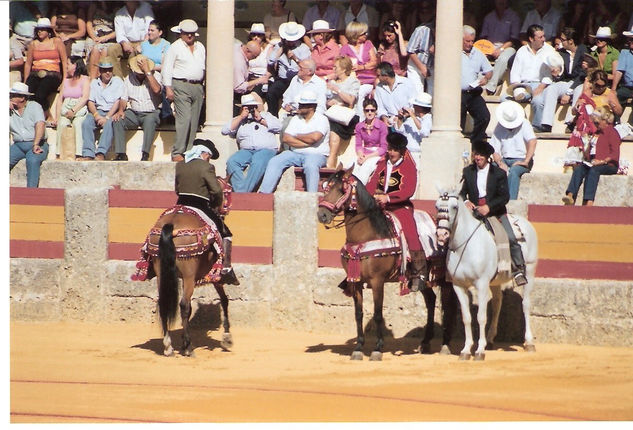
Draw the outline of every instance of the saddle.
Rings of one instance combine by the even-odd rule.
[[[493,216],[484,219],[484,224],[493,237],[496,245],[498,258],[497,265],[497,273],[492,281],[511,277],[512,273],[511,263],[512,261],[509,246],[509,241],[507,233],[498,218]],[[512,227],[512,229],[518,242],[526,240],[519,226],[517,218],[510,214],[508,214],[508,219]]]

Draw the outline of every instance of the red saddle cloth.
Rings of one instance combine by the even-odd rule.
[[[208,273],[203,277],[196,280],[196,285],[219,282],[223,263],[224,255],[221,236],[214,223],[209,224],[197,211],[187,206],[176,205],[162,212],[159,218],[171,214],[187,214],[197,217],[203,226],[195,229],[175,229],[172,237],[188,236],[196,239],[188,243],[176,246],[176,256],[180,259],[192,258],[204,254],[213,246],[218,256]],[[151,260],[158,257],[158,239],[161,234],[161,228],[152,228],[148,234],[140,250],[140,258],[136,265],[136,270],[131,279],[137,281],[151,280],[155,275]],[[150,239],[155,236],[155,240]]]

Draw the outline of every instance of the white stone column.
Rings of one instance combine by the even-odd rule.
[[[462,40],[463,0],[438,0],[436,15],[435,66],[433,106],[432,110],[433,118],[432,134],[422,141],[417,199],[437,199],[436,183],[445,188],[452,188],[459,182],[463,165],[463,153],[471,148],[469,141],[462,136],[460,125],[460,108],[461,92],[460,88]]]

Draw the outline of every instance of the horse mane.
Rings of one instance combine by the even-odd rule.
[[[392,236],[391,226],[382,208],[377,203],[373,197],[367,190],[363,183],[358,179],[356,187],[356,195],[359,208],[365,211],[373,228],[380,237],[388,237]]]

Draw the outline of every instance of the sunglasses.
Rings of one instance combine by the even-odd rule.
[[[367,109],[369,108],[365,108],[364,111],[365,112],[376,112],[376,109],[371,108]]]

